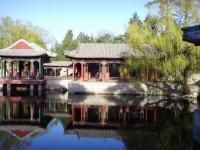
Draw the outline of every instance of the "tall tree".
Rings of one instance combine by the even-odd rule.
[[[78,45],[78,41],[73,39],[73,31],[72,30],[68,30],[62,42],[62,49],[65,50],[72,50],[76,49]]]
[[[56,61],[62,61],[66,59],[64,54],[64,50],[62,49],[62,45],[60,43],[56,42],[54,46],[52,46],[51,51],[55,52],[57,55],[56,57],[51,59],[51,60]]]
[[[94,41],[93,37],[91,35],[91,37],[88,35],[82,32],[81,31],[77,37],[77,41],[79,41],[81,43],[93,43]]]
[[[141,65],[145,65],[145,67],[149,68],[153,66],[153,70],[159,71],[161,73],[177,82],[181,83],[184,86],[183,91],[187,93],[187,79],[190,73],[194,73],[200,70],[197,64],[200,62],[200,49],[188,43],[182,41],[182,32],[181,28],[198,22],[199,18],[200,14],[199,9],[195,6],[199,6],[200,1],[191,0],[190,2],[187,0],[177,0],[173,1],[169,0],[155,0],[147,5],[149,9],[155,9],[155,5],[159,13],[153,16],[150,14],[147,16],[142,25],[135,23],[130,24],[128,31],[128,43],[132,44],[134,47],[142,52],[146,51],[146,45],[150,46],[155,52],[157,54],[163,54],[162,57],[164,59],[158,59],[158,57],[150,57],[149,54],[145,55],[145,59],[141,60],[144,63],[140,63],[140,61],[132,61],[136,58],[129,58],[127,61],[133,69],[144,67]],[[186,5],[189,3],[191,5]],[[196,15],[197,12],[199,15]]]
[[[117,35],[112,38],[113,39],[113,43],[125,43],[125,35],[124,35],[120,34],[122,35]]]
[[[66,60],[64,53],[65,50],[75,50],[78,46],[78,41],[73,39],[73,32],[72,30],[68,30],[62,42],[60,43],[56,42],[54,46],[52,48],[52,52],[53,50],[56,54],[57,52],[57,54],[56,58],[54,58],[51,60],[57,61],[61,61]]]
[[[39,28],[34,26],[29,23],[25,23],[19,20],[16,21],[11,18],[7,16],[8,17],[2,17],[0,21],[0,48],[4,48],[10,45],[14,42],[18,40],[19,39],[24,39],[28,41],[36,43],[41,46],[41,47],[46,48],[45,38],[44,40],[43,38],[43,33],[41,33],[45,30],[40,29],[40,31],[38,30]]]
[[[139,17],[137,13],[138,12],[134,12],[132,16],[129,20],[129,24],[132,24],[136,22],[137,23],[140,25],[142,24],[142,22]]]
[[[96,40],[97,43],[108,43],[112,42],[112,37],[113,37],[111,33],[102,31],[103,32],[99,32],[97,37]]]

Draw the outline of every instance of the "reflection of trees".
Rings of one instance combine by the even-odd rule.
[[[172,119],[170,123],[167,127],[162,128],[161,127],[162,131],[160,135],[160,140],[162,144],[162,148],[165,149],[175,149],[175,150],[179,149],[183,150],[184,149],[191,149],[192,143],[192,115],[189,111],[189,105],[185,104],[184,103],[182,111],[180,111],[179,116],[176,118]]]
[[[145,126],[141,127],[132,127],[128,129],[124,129],[120,130],[120,132],[127,146],[127,149],[138,149],[136,150],[145,149],[149,149],[147,150],[156,149],[161,149],[178,150],[182,150],[186,149],[187,150],[192,148],[192,113],[189,112],[189,105],[187,104],[181,104],[181,108],[180,105],[175,105],[171,109],[167,108],[168,109],[162,108],[157,108],[157,121],[155,126],[149,124]]]

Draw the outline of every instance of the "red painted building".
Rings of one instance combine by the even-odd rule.
[[[25,40],[21,39],[20,39],[10,46],[0,50],[1,70],[1,75],[0,84],[3,84],[4,89],[8,88],[7,89],[7,93],[11,93],[12,89],[16,88],[15,84],[16,85],[20,85],[27,86],[33,85],[29,88],[33,89],[35,85],[43,86],[45,84],[45,80],[43,78],[44,73],[43,72],[43,63],[49,61],[50,57],[55,57],[55,54],[54,54],[47,50],[41,47],[34,43],[31,43]],[[38,89],[42,89],[39,86]]]
[[[66,57],[70,58],[72,60],[73,72],[73,78],[74,80],[78,79],[85,80],[95,79],[105,81],[107,80],[118,79],[120,78],[119,67],[123,64],[126,57],[131,55],[136,57],[140,55],[141,54],[137,51],[133,51],[131,47],[130,46],[126,44],[102,43],[81,43],[76,50],[72,51],[66,51],[65,53]]]
[[[27,42],[26,40],[20,39],[10,46],[6,48],[0,50],[0,56],[2,64],[2,75],[1,73],[2,78],[7,79],[5,78],[14,79],[30,79],[32,75],[32,78],[37,78],[39,79],[43,77],[43,64],[44,62],[49,60],[49,58],[54,56],[54,54],[53,54],[41,47],[34,43]]]

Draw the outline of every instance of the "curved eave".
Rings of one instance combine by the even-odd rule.
[[[27,55],[4,55],[0,54],[0,57],[12,57],[10,58],[17,57],[21,57],[19,58],[23,57],[27,58],[34,57],[40,57],[45,56],[50,57],[54,57],[56,56],[52,56],[47,54],[41,54]]]
[[[47,54],[43,54],[41,55],[0,55],[0,57],[28,57],[26,58],[33,57],[38,57],[46,55]]]
[[[96,58],[92,57],[94,58],[88,57],[77,57],[67,56],[68,58],[73,59],[91,59],[96,60],[105,59],[103,60],[108,59],[108,60],[117,59],[121,59],[119,60],[126,58],[124,57],[111,57],[113,58],[109,57],[94,57]]]
[[[72,66],[72,64],[68,65],[55,65],[47,64],[43,64],[44,67],[68,67]]]

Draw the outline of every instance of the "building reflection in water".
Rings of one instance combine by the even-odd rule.
[[[72,110],[72,117],[73,125],[76,126],[80,125],[85,126],[83,125],[94,126],[118,126],[129,123],[142,124],[149,122],[155,123],[156,119],[156,107],[152,105],[153,106],[147,106],[145,103],[146,99],[142,97],[122,96],[94,95],[72,95],[70,96],[69,97],[69,104],[71,104]],[[153,99],[151,100],[155,100],[157,99]]]
[[[42,132],[46,132],[46,129],[48,125],[53,119],[53,115],[61,116],[67,112],[67,94],[63,94],[49,93],[47,97],[41,96],[27,96],[18,96],[20,95],[14,96],[0,96],[0,132],[4,132],[8,133],[19,140],[23,140],[32,135],[38,134]]]
[[[174,101],[169,103],[167,99],[163,99],[160,97],[151,97],[131,96],[117,95],[119,96],[111,95],[69,95],[66,93],[60,94],[52,92],[48,92],[45,97],[37,96],[28,97],[16,96],[5,97],[3,96],[0,97],[0,122],[23,122],[40,123],[46,117],[54,118],[55,117],[71,117],[73,126],[94,126],[101,127],[99,126],[117,127],[121,125],[133,124],[136,125],[144,125],[148,123],[155,124],[157,119],[157,114],[160,108],[164,106],[174,112],[175,116],[178,109],[182,107],[178,102]]]
[[[100,132],[90,132],[87,129],[81,130],[77,128],[82,127],[104,127],[102,128],[109,127],[109,128],[129,125],[140,126],[144,126],[149,124],[156,125],[162,111],[169,112],[169,116],[174,118],[178,118],[180,113],[185,107],[183,103],[179,101],[175,100],[171,100],[160,97],[151,97],[133,96],[117,95],[119,96],[111,95],[73,95],[66,93],[59,94],[54,92],[48,92],[43,96],[33,96],[29,97],[17,96],[0,96],[0,132],[6,132],[18,139],[23,140],[32,135],[36,136],[38,134],[46,134],[47,128],[55,124],[55,118],[60,119],[63,124],[64,129],[63,134],[71,134],[76,128],[75,132],[81,132],[75,134],[79,135],[83,135],[87,134],[88,136],[93,137],[92,134],[98,134],[99,137],[101,137]],[[196,113],[196,117],[199,118],[199,111],[194,113]],[[108,133],[103,133],[102,137],[106,137]],[[194,129],[195,134],[200,129]],[[195,121],[199,123],[199,121]]]

